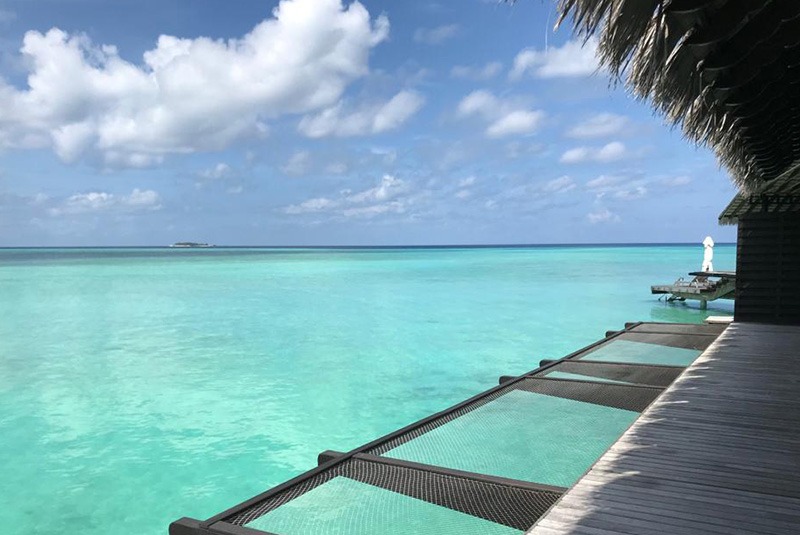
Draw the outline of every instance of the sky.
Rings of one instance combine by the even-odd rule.
[[[597,65],[595,40],[575,39],[567,25],[556,31],[555,1],[521,0],[512,5],[491,0],[408,1],[268,0],[0,0],[0,246],[166,245],[181,240],[227,245],[385,245],[699,242],[709,233],[719,242],[735,241],[735,227],[718,227],[717,217],[737,190],[710,150],[695,146]]]

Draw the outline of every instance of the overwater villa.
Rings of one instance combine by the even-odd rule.
[[[204,521],[185,518],[171,524],[171,535],[356,534],[564,534],[715,533],[790,534],[800,530],[800,240],[800,2],[736,0],[564,0],[560,6],[563,21],[571,21],[579,35],[599,37],[601,59],[610,71],[694,141],[711,147],[741,191],[719,217],[722,224],[738,224],[735,318],[729,326],[632,323],[585,348],[516,377],[451,408],[346,453],[324,452],[317,468]]]

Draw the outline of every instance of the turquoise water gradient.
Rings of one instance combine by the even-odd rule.
[[[615,340],[602,345],[581,357],[581,360],[605,362],[619,362],[650,365],[687,366],[693,362],[703,351],[697,350],[673,347],[628,340]]]
[[[494,400],[385,453],[387,457],[467,471],[562,487],[570,487],[634,421],[640,413],[595,404],[519,390],[514,390]]]
[[[507,535],[522,534],[519,530],[384,489],[342,477],[337,477],[246,525],[251,528],[286,535],[407,535],[417,533],[427,533],[439,535],[463,535],[467,533],[479,533],[483,535]]]
[[[205,518],[314,466],[317,453],[325,449],[347,450],[495,385],[499,375],[529,372],[543,358],[560,357],[633,320],[700,322],[707,315],[733,310],[729,303],[712,304],[706,313],[691,305],[665,305],[649,294],[650,284],[668,282],[700,266],[702,246],[656,247],[561,247],[417,250],[130,250],[0,250],[0,497],[0,524],[6,534],[164,534],[168,523],[182,515]],[[717,246],[714,264],[719,269],[734,269],[734,247]]]

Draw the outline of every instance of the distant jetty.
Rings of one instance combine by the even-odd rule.
[[[702,271],[688,273],[694,277],[690,282],[680,278],[672,284],[651,286],[651,293],[667,297],[667,302],[684,301],[688,299],[700,301],[701,308],[705,310],[708,301],[719,299],[735,299],[736,275],[735,271]]]
[[[213,245],[207,243],[191,242],[176,242],[170,245],[171,248],[206,248],[213,247]]]

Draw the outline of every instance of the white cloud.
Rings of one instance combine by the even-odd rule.
[[[202,170],[198,174],[202,179],[209,180],[220,180],[228,178],[232,175],[232,168],[227,164],[221,162],[207,169]]]
[[[328,164],[325,168],[326,172],[333,174],[339,175],[343,174],[347,172],[349,168],[347,164],[343,162],[335,162]]]
[[[602,162],[608,162],[620,160],[627,155],[627,149],[623,143],[615,141],[607,144],[602,147],[595,153],[593,158],[597,161]]]
[[[689,176],[682,175],[684,176],[679,176],[662,179],[661,183],[669,187],[679,187],[687,185],[692,182]]]
[[[380,214],[389,213],[404,213],[406,209],[406,205],[401,201],[392,201],[390,202],[366,206],[360,206],[343,209],[341,213],[343,216],[348,218],[355,217],[361,217],[370,218]]]
[[[500,106],[500,101],[491,92],[484,90],[477,90],[464,97],[459,103],[457,110],[460,116],[468,116],[477,114],[487,117],[495,115],[497,110]]]
[[[144,190],[134,189],[130,195],[120,197],[120,204],[129,207],[137,209],[153,210],[161,208],[161,200],[159,194],[152,190]]]
[[[370,154],[379,157],[385,165],[391,165],[397,160],[398,154],[396,149],[389,147],[372,146],[369,150]]]
[[[490,62],[482,66],[464,66],[460,65],[452,68],[450,75],[455,78],[461,78],[475,80],[487,80],[495,77],[502,71],[503,67],[502,63],[498,62]]]
[[[626,201],[639,199],[645,196],[648,191],[646,187],[642,185],[634,185],[629,188],[620,189],[614,192],[614,197],[621,200],[626,200]]]
[[[156,47],[144,53],[142,65],[122,60],[114,46],[95,45],[84,35],[72,35],[55,28],[45,33],[30,31],[25,34],[21,51],[30,70],[26,87],[19,90],[0,79],[0,148],[52,146],[60,158],[71,162],[89,151],[96,151],[111,165],[151,165],[167,154],[221,149],[241,137],[265,135],[267,121],[282,115],[314,112],[336,104],[352,81],[367,74],[369,51],[388,36],[389,22],[383,15],[373,21],[364,6],[357,2],[344,6],[340,0],[283,0],[273,11],[273,17],[260,23],[244,36],[226,41],[206,38],[187,39],[164,35],[159,36]]]
[[[128,195],[117,195],[105,192],[94,192],[72,195],[65,200],[58,206],[51,208],[49,212],[51,216],[72,215],[110,211],[123,212],[155,211],[161,208],[161,199],[158,193],[152,190],[145,190],[135,189]]]
[[[601,113],[592,116],[567,131],[567,136],[575,138],[594,138],[611,136],[623,132],[629,125],[629,121],[627,117],[611,113]]]
[[[475,184],[476,183],[476,179],[474,176],[470,176],[461,180],[457,183],[459,188],[463,188],[471,186]]]
[[[338,202],[322,197],[307,200],[295,205],[290,205],[284,209],[285,213],[290,214],[298,214],[320,212],[338,206]]]
[[[194,184],[198,188],[204,188],[212,184],[217,185],[226,192],[236,194],[240,193],[245,189],[241,182],[241,175],[227,163],[221,162],[208,168],[201,170],[196,173],[197,179]]]
[[[285,164],[281,169],[285,174],[297,176],[307,173],[311,164],[311,153],[306,150],[299,150],[294,152]]]
[[[635,174],[631,176],[611,175],[601,175],[587,182],[586,187],[589,191],[595,194],[598,200],[609,195],[618,200],[628,201],[639,199],[645,197],[648,192],[646,185],[648,181],[640,175]]]
[[[544,118],[544,112],[540,111],[516,110],[508,113],[489,125],[486,132],[489,137],[503,137],[513,135],[527,134],[536,131]]]
[[[625,144],[615,141],[598,148],[588,147],[578,147],[567,150],[560,156],[560,162],[570,164],[589,162],[593,162],[606,163],[620,160],[630,156]]]
[[[424,99],[417,91],[405,90],[400,92],[386,102],[362,106],[358,108],[347,110],[342,102],[330,107],[315,115],[303,117],[297,128],[308,137],[317,138],[330,136],[345,137],[380,133],[394,129],[402,125],[424,105]]]
[[[498,98],[488,91],[482,90],[477,90],[464,97],[460,102],[457,108],[458,116],[463,117],[478,116],[488,123],[485,133],[488,137],[496,138],[514,135],[523,135],[535,132],[541,124],[545,116],[544,112],[540,110],[530,110],[510,100]]]
[[[612,175],[601,175],[596,178],[591,180],[586,183],[587,188],[592,189],[606,189],[610,187],[616,186],[625,181],[625,178],[623,177]]]
[[[564,193],[572,190],[576,188],[576,185],[573,179],[565,175],[547,182],[542,186],[542,190],[549,193]]]
[[[424,99],[418,92],[405,90],[399,93],[378,109],[372,123],[372,131],[378,133],[394,129],[400,126],[418,111],[424,105]]]
[[[48,202],[51,199],[48,195],[41,192],[38,192],[30,199],[29,204],[36,206],[42,205]]]
[[[384,175],[379,185],[375,187],[353,194],[347,197],[347,202],[358,203],[383,202],[390,199],[405,191],[408,185],[403,181],[390,175]]]
[[[414,41],[418,43],[433,45],[438,45],[458,34],[459,28],[458,24],[449,24],[431,28],[420,28],[415,31],[414,36]]]
[[[569,149],[562,154],[559,161],[563,163],[577,163],[587,161],[590,157],[590,149],[583,147],[578,147]]]
[[[338,198],[320,197],[309,199],[298,204],[288,206],[283,209],[284,213],[292,215],[315,213],[328,213],[346,218],[359,217],[370,218],[380,214],[389,213],[404,213],[414,202],[413,196],[404,195],[410,192],[410,185],[404,181],[391,175],[384,175],[379,183],[374,187],[356,192],[345,190],[341,191]]]
[[[599,70],[599,62],[597,58],[597,41],[594,37],[585,42],[574,40],[566,42],[562,47],[551,47],[545,50],[525,49],[519,52],[515,58],[513,66],[509,74],[510,79],[515,80],[529,74],[538,78],[581,77],[591,75]]]
[[[591,213],[587,214],[587,218],[591,224],[606,223],[616,223],[621,221],[621,218],[616,214],[612,212],[605,208],[603,208]]]
[[[454,197],[460,200],[465,200],[473,196],[473,191],[469,188],[476,184],[477,180],[475,176],[470,176],[465,178],[458,181],[457,186],[457,190],[454,195]]]
[[[490,209],[502,206],[509,209],[522,210],[528,213],[534,213],[552,209],[559,206],[569,206],[578,201],[572,196],[562,195],[568,192],[575,190],[578,186],[571,177],[565,175],[546,181],[513,181],[495,194],[485,206]]]

